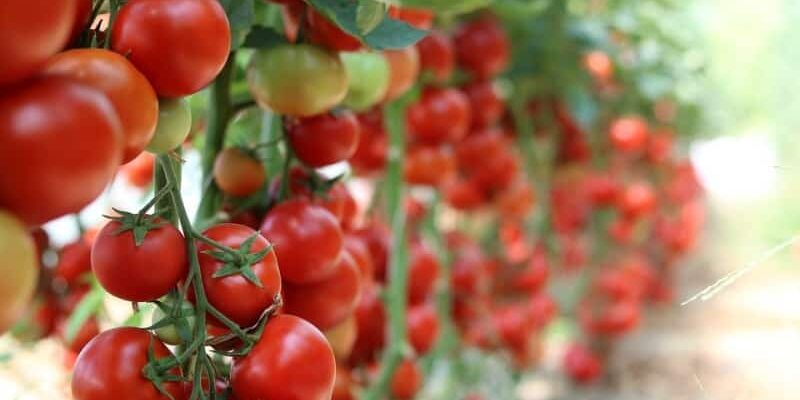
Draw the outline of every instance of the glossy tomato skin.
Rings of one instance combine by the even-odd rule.
[[[473,129],[482,129],[493,125],[498,122],[505,112],[505,103],[495,85],[490,81],[476,81],[464,86],[463,90],[469,99],[472,112],[472,125]]]
[[[461,26],[454,36],[455,47],[458,61],[461,66],[479,79],[491,78],[504,70],[509,63],[510,47],[506,34],[499,22],[490,18],[482,18],[467,23]]]
[[[123,55],[127,55],[133,64],[144,74],[161,97],[179,97],[195,93],[209,84],[221,71],[227,60],[231,45],[231,34],[227,17],[220,3],[214,0],[133,0],[127,2],[121,9],[113,26],[111,44],[113,50]]]
[[[300,161],[307,166],[314,168],[318,168],[348,159],[354,155],[358,146],[361,127],[355,115],[349,111],[324,114],[306,118],[300,118],[290,123],[287,127],[287,134],[294,153]]]
[[[262,260],[250,266],[262,285],[261,289],[239,274],[218,278],[212,276],[225,265],[224,263],[206,252],[215,250],[210,245],[200,242],[197,247],[202,279],[209,303],[239,325],[245,327],[251,326],[257,322],[263,311],[273,303],[275,296],[281,291],[281,279],[276,257],[274,251],[270,251]],[[213,226],[202,233],[207,237],[233,249],[237,249],[249,238],[259,233],[254,230],[242,225],[226,223]],[[269,247],[270,243],[259,234],[253,242],[250,253],[256,253]],[[213,318],[211,322],[218,323]]]
[[[141,244],[137,246],[131,230],[118,233],[123,224],[112,220],[99,232],[92,249],[92,269],[104,289],[116,297],[135,302],[153,301],[165,295],[187,276],[188,268],[183,235],[172,225],[164,221],[157,221],[165,224],[148,232]]]
[[[358,302],[361,289],[361,274],[353,258],[347,251],[343,251],[339,261],[336,266],[332,276],[318,283],[295,285],[286,282],[283,289],[285,303],[283,311],[302,318],[322,330],[327,330],[342,322],[352,314]]]
[[[646,147],[648,139],[648,126],[646,121],[642,117],[633,116],[620,118],[614,121],[611,125],[609,131],[610,140],[615,149],[621,152],[629,153],[642,151]]]
[[[25,310],[34,292],[39,272],[34,240],[21,221],[7,212],[0,210],[0,273],[4,277],[0,282],[0,334],[9,329]]]
[[[124,57],[111,51],[102,49],[75,49],[58,54],[49,60],[43,71],[44,75],[62,76],[83,83],[100,91],[110,100],[121,121],[124,139],[123,163],[130,161],[143,151],[153,136],[158,120],[158,100],[152,87],[146,78]]]
[[[416,362],[411,359],[406,359],[401,362],[395,371],[391,381],[391,392],[394,397],[401,400],[412,399],[417,393],[421,387],[423,382],[423,376]]]
[[[388,62],[390,74],[390,82],[384,101],[390,101],[396,99],[407,92],[414,84],[417,80],[420,70],[420,63],[418,49],[412,45],[403,49],[387,50],[382,53]]]
[[[45,62],[49,57],[63,49],[67,43],[74,21],[77,5],[75,0],[60,1],[42,0],[29,1],[25,0],[6,0],[0,3],[0,35],[3,39],[0,43],[0,86],[4,86],[24,79],[34,74]]]
[[[379,107],[357,116],[361,128],[359,142],[356,150],[352,157],[348,160],[353,169],[360,175],[371,175],[379,173],[385,168],[387,159],[388,139],[383,122],[382,111]]]
[[[154,385],[142,374],[142,370],[148,362],[148,351],[151,347],[156,360],[172,357],[170,350],[159,340],[146,330],[135,328],[125,327],[110,330],[102,333],[93,339],[81,352],[76,362],[72,380],[72,393],[75,400],[165,400],[169,398],[160,393]],[[184,398],[183,386],[181,382],[164,382],[164,388],[176,399]],[[168,372],[174,375],[181,375],[177,367]]]
[[[410,137],[419,142],[431,144],[436,144],[448,142],[456,142],[465,136],[470,125],[471,115],[469,100],[465,94],[457,89],[428,87],[423,92],[420,100],[410,106],[407,112],[407,121]]]
[[[247,70],[247,78],[251,92],[260,106],[282,114],[294,116],[312,116],[329,110],[342,101],[348,93],[348,78],[343,64],[338,56],[314,46],[302,44],[300,45],[286,45],[256,52],[253,56]]]
[[[218,154],[214,164],[213,171],[214,181],[221,190],[227,194],[238,197],[243,197],[251,195],[258,191],[262,187],[266,181],[266,171],[260,161],[247,154],[239,148],[232,147],[225,149]]]
[[[267,215],[261,227],[261,233],[273,243],[279,262],[282,277],[288,282],[299,284],[308,284],[323,281],[333,275],[343,248],[343,234],[336,218],[325,208],[312,204],[306,199],[295,199],[280,204],[272,209]]]
[[[113,176],[120,163],[122,155],[122,136],[120,122],[112,105],[99,91],[58,77],[46,77],[5,93],[0,99],[0,166],[6,171],[16,171],[0,176],[0,206],[12,212],[31,225],[41,224],[54,218],[79,211],[99,195]],[[29,110],[37,110],[33,116]]]
[[[455,52],[452,40],[442,32],[434,31],[416,44],[419,53],[421,69],[424,72],[429,72],[439,81],[445,81],[449,79],[455,67]]]
[[[309,323],[297,317],[289,315],[280,315],[271,319],[267,324],[261,337],[251,352],[246,356],[234,361],[231,372],[231,383],[235,395],[242,400],[260,399],[281,400],[327,400],[331,398],[335,381],[336,367],[332,349],[321,332]]]
[[[428,352],[434,346],[439,334],[439,323],[435,308],[430,304],[422,304],[409,309],[407,317],[409,342],[415,350],[418,355],[422,355]]]
[[[314,7],[306,7],[307,12],[306,16],[309,30],[308,31],[309,40],[313,43],[321,46],[333,51],[354,51],[359,50],[362,46],[361,42],[355,37],[344,31],[324,16],[315,10]]]

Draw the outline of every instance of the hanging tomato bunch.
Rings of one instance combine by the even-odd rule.
[[[0,221],[0,268],[8,278],[0,286],[0,328],[28,341],[55,336],[69,349],[72,393],[75,400],[164,399],[413,399],[425,390],[427,398],[500,399],[457,372],[466,350],[502,356],[511,370],[533,370],[549,347],[547,328],[556,319],[572,327],[562,365],[566,374],[579,385],[598,380],[615,342],[642,324],[648,305],[672,300],[671,280],[682,257],[695,248],[704,218],[702,192],[692,167],[679,148],[685,106],[667,92],[648,97],[638,85],[637,67],[635,39],[609,26],[605,42],[574,29],[584,20],[601,20],[615,10],[599,5],[572,11],[559,1],[526,3],[518,0],[407,2],[300,0],[67,0],[58,2],[6,0],[0,10],[0,51]],[[81,212],[117,178],[147,198],[139,210],[106,209],[106,222],[61,248],[51,247],[46,222]],[[120,328],[103,309],[107,295],[132,303],[133,315]],[[202,194],[196,207],[181,188],[197,177]],[[460,383],[436,390],[436,379]],[[197,172],[188,160],[198,157]]]

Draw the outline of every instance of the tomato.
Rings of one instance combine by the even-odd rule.
[[[67,340],[66,335],[68,320],[68,316],[63,316],[56,324],[56,335],[66,347],[69,350],[74,353],[78,353],[94,338],[100,333],[100,328],[97,320],[95,317],[91,317],[82,324],[71,341]]]
[[[470,251],[462,254],[456,259],[452,266],[451,283],[454,293],[458,295],[469,295],[476,294],[487,282],[484,268],[485,260],[481,254],[474,251]]]
[[[602,373],[603,368],[600,360],[590,349],[579,343],[573,343],[567,350],[564,356],[563,362],[564,368],[569,377],[574,381],[581,384],[588,384],[598,379]]]
[[[267,179],[265,169],[261,162],[249,154],[239,148],[231,147],[223,150],[217,156],[214,163],[213,174],[215,182],[222,191],[232,196],[239,197],[245,197],[254,194],[263,186]]]
[[[487,200],[486,196],[482,190],[475,181],[467,179],[455,179],[445,184],[444,189],[444,195],[447,202],[450,206],[457,210],[464,211],[474,210],[484,204]]]
[[[194,308],[188,303],[182,303],[180,309],[173,310],[174,305],[169,302],[163,305],[164,309],[160,306],[156,307],[152,316],[152,323],[155,324],[169,317],[174,318],[174,322],[156,329],[154,332],[158,338],[167,344],[174,345],[180,345],[185,343],[184,339],[181,335],[181,330],[185,328],[185,333],[191,334],[195,326]]]
[[[76,362],[72,380],[72,394],[75,400],[106,400],[110,399],[127,400],[165,400],[169,398],[160,393],[154,384],[141,373],[150,360],[148,354],[152,352],[155,359],[160,360],[173,357],[169,349],[159,340],[146,330],[137,328],[123,327],[107,331],[94,338],[81,352]],[[182,399],[184,395],[182,382],[163,382],[164,389],[175,399]],[[180,376],[180,370],[176,367],[167,372],[174,376]]]
[[[0,38],[4,38],[0,42],[0,86],[7,85],[24,79],[35,73],[49,57],[63,49],[67,43],[74,21],[77,5],[75,0],[62,1],[54,2],[50,0],[5,0],[0,3]]]
[[[90,272],[92,267],[91,260],[91,243],[79,239],[78,241],[65,245],[59,252],[59,258],[52,275],[55,281],[66,286],[75,286],[82,283],[86,283],[86,279],[85,275]]]
[[[281,114],[296,116],[312,116],[329,110],[343,100],[347,94],[348,80],[345,68],[338,56],[313,46],[300,44],[279,46],[265,50],[257,51],[253,56],[247,69],[247,79],[252,93],[259,105]]]
[[[408,267],[408,302],[413,305],[424,302],[432,293],[439,275],[440,264],[437,256],[432,249],[422,242],[416,242],[411,245]]]
[[[358,174],[367,175],[379,173],[385,168],[387,160],[388,138],[383,124],[382,111],[379,107],[371,111],[358,115],[360,127],[360,136],[357,149],[351,158],[348,160],[350,164]]]
[[[480,18],[464,24],[454,33],[454,40],[456,53],[459,64],[478,79],[485,79],[493,77],[503,71],[509,63],[510,51],[509,41],[505,32],[499,22],[491,18]]]
[[[509,219],[524,218],[529,214],[535,203],[536,195],[532,186],[525,180],[516,182],[497,195],[496,200],[497,209],[503,217]]]
[[[261,233],[272,242],[280,264],[281,275],[288,282],[296,284],[308,284],[322,281],[334,275],[343,247],[343,234],[336,218],[327,210],[304,199],[295,199],[277,205],[267,214],[261,227]]]
[[[348,159],[354,155],[358,146],[361,127],[354,113],[347,111],[330,113],[304,118],[300,118],[288,124],[286,132],[293,151],[296,157],[307,166],[317,168],[336,163]]]
[[[43,71],[44,75],[61,76],[83,83],[100,91],[110,100],[120,119],[124,138],[123,163],[130,161],[142,152],[154,134],[158,117],[158,102],[155,92],[145,77],[124,57],[111,51],[100,49],[75,49],[58,54],[49,60]]]
[[[278,315],[268,322],[261,337],[251,352],[241,359],[235,359],[231,369],[231,383],[235,395],[241,399],[284,399],[327,400],[331,398],[335,381],[336,365],[332,349],[321,332],[309,323],[297,317],[289,315]]]
[[[347,368],[337,363],[335,386],[334,385],[333,395],[331,400],[356,400],[353,388],[356,385],[352,376],[352,372]]]
[[[665,163],[669,160],[674,144],[674,134],[670,131],[659,131],[650,136],[647,147],[647,160],[655,164]]]
[[[111,294],[122,299],[135,302],[153,301],[165,295],[187,276],[188,270],[184,237],[177,228],[160,218],[156,218],[151,222],[158,227],[147,232],[141,240],[134,237],[134,230],[139,227],[127,226],[119,221],[111,221],[100,231],[92,248],[91,257],[92,269],[103,288]],[[153,261],[158,259],[156,268]]]
[[[83,32],[89,25],[92,12],[93,4],[92,0],[75,0],[76,4],[74,20],[69,38],[69,42],[74,44]]]
[[[22,223],[8,212],[0,210],[0,273],[4,277],[0,282],[0,335],[10,328],[26,309],[34,293],[39,273],[39,267],[36,257],[36,250],[33,238]]]
[[[629,117],[624,117],[613,121],[609,129],[609,134],[611,143],[618,151],[627,153],[636,152],[643,150],[647,144],[649,128],[646,121],[640,117],[634,116]]]
[[[390,65],[387,59],[379,53],[366,51],[360,52],[347,52],[340,55],[348,77],[348,92],[342,104],[351,109],[358,112],[365,111],[385,98],[390,87]]]
[[[0,206],[12,212],[29,224],[36,225],[67,214],[77,212],[97,197],[112,178],[121,159],[122,139],[119,120],[111,104],[101,93],[77,83],[54,77],[44,78],[10,91],[0,98],[0,167],[16,173],[0,175]],[[37,110],[36,115],[47,115],[47,118],[31,117],[30,110]]]
[[[514,284],[515,288],[533,293],[541,291],[548,281],[550,274],[550,269],[546,254],[540,246],[534,252],[526,267],[515,279]]]
[[[408,149],[404,165],[404,177],[407,182],[413,185],[439,186],[454,176],[456,169],[456,162],[455,157],[450,148],[442,146],[431,146],[421,145],[419,146],[414,146]]]
[[[426,354],[434,345],[439,335],[439,323],[435,308],[429,304],[422,304],[409,309],[407,314],[408,334],[409,342],[415,350],[418,355]]]
[[[527,310],[523,305],[517,304],[504,306],[493,311],[491,315],[493,326],[502,342],[508,346],[518,348],[526,346],[534,329],[533,321],[529,319]]]
[[[407,113],[407,121],[410,138],[419,142],[435,144],[446,142],[456,142],[466,135],[470,124],[471,114],[469,100],[464,93],[456,89],[428,87],[424,89],[420,100],[409,107]]]
[[[390,391],[395,398],[402,400],[410,399],[415,396],[422,386],[423,380],[422,373],[416,363],[413,359],[405,359],[400,363],[395,371],[391,381]]]
[[[150,152],[158,154],[163,154],[176,149],[179,146],[184,143],[191,130],[192,124],[192,119],[191,110],[188,101],[184,98],[178,98],[174,99],[159,99],[159,114],[155,132],[146,149]]]
[[[624,188],[618,196],[617,201],[617,206],[620,212],[625,216],[629,218],[635,218],[650,213],[656,207],[657,199],[654,190],[650,184],[643,181],[638,181],[630,184]]]
[[[111,36],[111,46],[114,51],[128,56],[130,60],[148,79],[160,97],[179,97],[195,93],[209,84],[220,72],[226,63],[231,46],[231,32],[225,11],[217,0],[130,0],[122,7],[113,25]]]
[[[484,130],[475,131],[455,145],[457,160],[460,168],[470,175],[484,167],[486,159],[494,158],[508,147],[508,141],[498,129],[486,129]]]
[[[595,205],[606,206],[614,203],[620,189],[619,185],[614,177],[609,174],[600,173],[596,173],[589,176],[584,183],[589,196]]]
[[[347,319],[333,327],[323,332],[331,346],[337,361],[346,360],[350,355],[355,344],[358,326],[356,320],[355,315],[350,315]]]
[[[612,61],[606,53],[598,50],[594,50],[584,54],[582,61],[583,66],[590,75],[596,80],[600,82],[607,82],[613,77],[614,71],[614,66]]]
[[[368,247],[364,241],[360,238],[351,234],[346,234],[344,240],[344,248],[352,257],[358,267],[361,274],[362,284],[366,284],[366,282],[374,280],[374,269],[372,257]]]
[[[486,190],[502,190],[508,188],[514,181],[519,171],[519,159],[512,152],[507,148],[492,157],[486,157],[480,167],[474,171],[472,177],[479,186]]]
[[[411,7],[401,7],[393,5],[390,5],[388,13],[390,17],[403,21],[419,29],[428,30],[432,27],[433,23],[434,15],[432,11],[423,8]]]
[[[381,281],[385,281],[390,243],[390,232],[388,227],[382,223],[374,221],[368,225],[352,232],[356,236],[360,238],[366,245],[371,256],[374,274],[375,278]]]
[[[120,174],[132,185],[141,189],[147,188],[153,182],[155,167],[155,157],[152,153],[143,152],[133,160],[121,166],[119,170]]]
[[[428,35],[416,44],[419,53],[421,70],[429,73],[440,82],[448,80],[452,74],[455,64],[455,54],[454,45],[451,39],[446,35],[438,31],[434,31]]]
[[[347,251],[343,251],[339,261],[336,266],[332,276],[322,281],[316,283],[296,285],[287,282],[283,288],[285,303],[283,310],[287,313],[303,318],[321,330],[327,330],[344,321],[355,309],[361,289],[361,279],[360,272],[353,259]]]
[[[249,262],[235,262],[229,264],[239,269],[249,268],[260,283],[261,288],[240,273],[219,277],[213,276],[226,267],[226,262],[209,253],[216,250],[207,243],[199,242],[197,248],[203,284],[209,303],[242,327],[248,327],[255,324],[265,309],[272,305],[275,297],[281,290],[281,277],[274,249],[268,252],[262,259]],[[249,239],[253,239],[248,254],[253,255],[270,247],[270,242],[251,228],[242,225],[224,223],[212,227],[203,232],[204,236],[237,251]],[[212,319],[215,324],[220,323]]]
[[[354,51],[359,50],[362,46],[361,42],[355,37],[344,31],[326,17],[315,10],[314,7],[307,7],[307,12],[306,17],[308,25],[308,37],[311,42],[333,51]]]
[[[473,129],[480,129],[491,126],[498,122],[505,112],[505,103],[495,85],[490,81],[476,81],[466,85],[462,89],[469,99],[472,112],[472,125]]]
[[[591,333],[616,337],[631,332],[637,328],[641,320],[640,311],[640,306],[638,300],[632,299],[613,300],[597,299],[591,296],[584,299],[578,310],[578,317],[584,329]]]
[[[541,329],[550,323],[558,313],[558,306],[553,298],[546,293],[539,293],[534,295],[529,299],[527,307],[529,316],[533,321],[534,325],[539,329]]]
[[[419,54],[416,47],[410,46],[402,49],[390,50],[383,51],[383,55],[388,62],[391,80],[385,97],[385,101],[390,101],[398,98],[402,95],[409,91],[417,80],[420,70],[420,65]]]
[[[357,334],[354,347],[350,356],[350,361],[356,363],[364,361],[372,360],[376,354],[383,346],[385,342],[386,316],[386,312],[381,297],[381,286],[374,282],[367,282],[364,287],[358,304],[355,311],[355,315],[357,326]]]

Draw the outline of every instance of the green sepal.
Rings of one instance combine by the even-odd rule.
[[[135,214],[124,211],[113,209],[119,216],[104,216],[107,218],[120,224],[119,228],[112,233],[116,236],[126,232],[131,231],[133,236],[136,247],[141,246],[148,233],[153,230],[158,229],[170,223],[156,215],[148,214]]]

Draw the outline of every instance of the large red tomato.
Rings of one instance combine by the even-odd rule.
[[[167,400],[168,397],[159,392],[155,385],[143,375],[142,371],[149,361],[149,352],[159,361],[173,356],[169,349],[157,338],[147,331],[139,328],[124,327],[110,330],[102,333],[93,339],[81,352],[76,362],[72,380],[72,394],[76,400]],[[184,398],[182,382],[164,382],[162,387],[176,399]],[[177,367],[167,373],[180,377],[180,372]]]
[[[79,211],[97,197],[114,175],[122,157],[122,137],[120,121],[110,101],[99,92],[89,87],[58,77],[46,77],[9,91],[0,97],[0,169],[13,172],[0,175],[0,206],[12,212],[29,224],[41,224],[57,217]]]
[[[100,49],[76,49],[61,53],[50,59],[44,69],[44,74],[49,75],[63,76],[82,83],[97,89],[107,96],[116,110],[122,124],[124,139],[123,163],[130,161],[143,151],[153,136],[158,120],[158,100],[152,87],[146,78],[124,57],[111,51]]]
[[[223,68],[228,57],[231,45],[231,32],[225,11],[217,0],[130,0],[122,7],[113,26],[111,44],[113,50],[128,57],[131,61],[148,79],[161,97],[178,97],[195,93],[209,84]]]
[[[428,87],[424,90],[420,100],[416,103],[410,106],[407,112],[407,120],[410,137],[414,140],[421,142],[435,144],[446,142],[456,142],[465,136],[470,125],[471,113],[469,100],[465,94],[457,89]]]
[[[163,225],[151,230],[137,243],[133,230],[122,230],[123,224],[118,221],[109,222],[98,234],[92,249],[92,268],[101,285],[111,294],[125,300],[137,302],[153,301],[165,295],[186,276],[188,269],[184,239],[178,229],[157,217],[152,223]]]
[[[0,3],[0,49],[0,87],[23,79],[35,73],[42,64],[51,56],[61,50],[67,43],[74,21],[77,5],[75,0],[54,1],[50,0],[5,0]]]
[[[288,125],[287,133],[292,149],[299,160],[309,167],[318,168],[348,159],[354,155],[358,146],[361,127],[353,112],[346,111],[333,113],[329,113],[306,118],[299,118]]]
[[[318,283],[296,285],[288,283],[284,285],[284,292],[285,305],[283,309],[286,313],[298,316],[308,321],[321,330],[330,329],[343,321],[352,314],[357,304],[361,290],[361,274],[354,260],[347,251],[343,251],[339,261],[332,276]]]
[[[500,24],[492,18],[481,18],[462,25],[454,36],[455,47],[458,61],[463,68],[470,72],[477,78],[482,79],[491,78],[504,70],[508,64],[510,56],[510,44],[505,32]]]
[[[298,284],[308,284],[322,281],[332,276],[336,270],[336,266],[343,248],[343,235],[337,219],[325,208],[315,205],[306,199],[295,199],[280,204],[272,209],[267,215],[261,227],[261,233],[273,243],[279,262],[282,277],[287,281]]]
[[[309,323],[297,317],[289,315],[279,315],[268,322],[260,339],[250,353],[244,357],[234,361],[231,371],[231,385],[237,398],[245,400],[264,399],[287,400],[293,399],[312,400],[327,400],[331,398],[335,381],[336,365],[332,349],[321,332]]]
[[[255,260],[247,265],[233,262],[233,266],[243,269],[250,268],[254,276],[259,280],[261,287],[252,282],[242,274],[238,273],[221,277],[213,276],[226,267],[226,262],[209,253],[217,249],[202,241],[198,245],[198,253],[203,284],[209,303],[239,325],[246,327],[255,324],[265,309],[272,305],[274,298],[281,290],[281,278],[275,251],[270,251],[260,260]],[[226,223],[213,226],[204,232],[204,236],[230,248],[235,250],[240,249],[245,242],[251,239],[250,252],[251,256],[268,248],[271,244],[256,231],[243,225]]]

